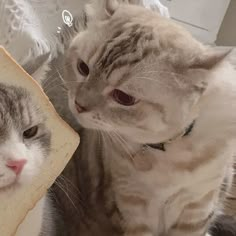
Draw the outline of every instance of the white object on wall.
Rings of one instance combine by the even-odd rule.
[[[144,6],[145,6],[150,9],[159,11],[161,14],[161,15],[169,18],[170,17],[169,13],[168,8],[161,3],[160,0],[143,0],[143,2]]]
[[[40,55],[48,52],[52,52],[52,56],[55,56],[59,43],[57,39],[57,31],[60,26],[64,24],[62,18],[62,11],[65,9],[70,11],[72,15],[81,14],[86,0],[55,0],[51,1],[45,0],[0,0],[0,45],[4,46],[18,62],[22,65]]]
[[[211,44],[215,42],[219,30],[224,17],[229,5],[230,0],[161,0],[163,4],[167,6],[169,10],[171,18],[178,22],[190,31],[195,37],[204,42]]]

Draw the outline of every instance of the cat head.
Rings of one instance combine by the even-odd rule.
[[[207,49],[182,28],[174,23],[169,19],[162,17],[157,13],[139,6],[120,4],[115,0],[108,0],[104,2],[103,16],[93,18],[92,11],[89,11],[89,20],[87,29],[76,36],[71,45],[67,55],[65,66],[65,78],[69,93],[69,106],[81,125],[87,128],[119,133],[138,143],[156,143],[171,138],[190,124],[197,114],[196,109],[198,102],[212,79],[212,72],[226,57],[227,53],[217,52]]]
[[[45,118],[39,108],[34,102],[32,98],[27,91],[21,88],[0,84],[0,193],[8,189],[13,189],[21,185],[29,182],[39,171],[41,165],[50,151],[50,132],[45,125]]]

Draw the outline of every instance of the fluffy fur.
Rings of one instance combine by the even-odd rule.
[[[10,194],[14,194],[18,189],[27,184],[30,184],[30,180],[39,173],[42,164],[50,151],[50,147],[51,133],[45,125],[45,118],[42,112],[30,95],[25,89],[11,86],[6,86],[0,83],[0,129],[1,133],[0,138],[0,194],[8,196]],[[43,217],[48,214],[48,221],[51,220],[50,209],[49,205],[45,211],[44,209],[45,205],[49,203],[49,200],[45,197],[36,204],[36,206],[30,212],[18,229],[16,236],[26,236],[24,235],[38,236],[42,231]],[[10,161],[16,161],[23,158],[26,162],[20,174],[18,175],[10,168],[6,165]],[[48,236],[49,236],[51,224],[47,222],[43,229]],[[41,73],[38,73],[41,67],[36,67],[34,75],[36,79],[39,74],[41,79]],[[32,132],[33,135],[26,138],[24,135],[26,131]],[[34,134],[33,127],[37,127],[37,130]]]
[[[116,1],[107,0],[100,18],[90,14],[88,28],[74,39],[68,52],[65,69],[65,83],[69,91],[69,106],[79,123],[87,129],[82,134],[81,159],[81,180],[87,186],[80,185],[82,194],[86,200],[89,211],[84,208],[85,216],[78,230],[82,235],[89,235],[162,236],[197,236],[205,234],[217,211],[220,199],[225,197],[220,190],[224,182],[227,181],[226,190],[231,184],[232,178],[233,146],[236,133],[235,113],[236,105],[236,87],[235,72],[227,60],[227,53],[217,52],[200,44],[190,34],[170,20],[142,7],[120,4]],[[113,92],[119,90],[136,100],[129,107],[119,103]],[[165,142],[173,138],[172,143],[167,143],[165,152],[152,148],[145,144]],[[191,133],[183,138],[180,134],[195,120],[195,124]]]

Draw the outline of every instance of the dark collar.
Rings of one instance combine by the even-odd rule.
[[[165,142],[153,144],[146,144],[146,146],[148,146],[154,149],[157,149],[162,151],[166,151],[165,145],[166,143],[170,143],[177,138],[173,138]],[[193,128],[195,124],[195,121],[193,121],[185,130],[183,134],[182,135],[178,135],[178,137],[182,137],[187,136],[191,133]]]

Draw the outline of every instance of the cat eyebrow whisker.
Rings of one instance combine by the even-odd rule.
[[[152,70],[148,71],[144,71],[146,72],[143,74],[157,73],[163,73],[177,75],[183,77],[184,75],[183,74],[171,71],[163,70],[157,70],[151,71]]]
[[[162,80],[158,80],[154,79],[144,76],[138,76],[134,78],[139,79],[144,79],[155,82],[156,83],[160,83],[158,84],[162,83],[166,85],[164,86],[167,86],[172,87],[163,81]],[[173,72],[172,75],[173,75],[172,77],[174,81],[178,86],[179,88],[183,88],[185,87],[184,84],[186,83],[181,83],[181,80],[178,80],[176,75],[180,75],[178,74]]]
[[[155,64],[156,66],[156,62],[146,65],[145,62],[142,62],[137,64],[131,69],[137,72],[143,71],[143,69],[149,69],[149,68],[154,66]]]
[[[143,79],[153,81],[156,83],[160,82],[158,80],[147,77],[143,76],[139,76],[134,78],[139,79]]]
[[[143,77],[145,76],[141,77],[143,76],[137,76],[139,77],[135,77],[135,79],[142,79],[147,80],[153,82],[157,84],[164,84],[165,86],[166,87],[172,88],[171,87],[171,85],[169,85],[160,80],[153,79],[148,77]]]

